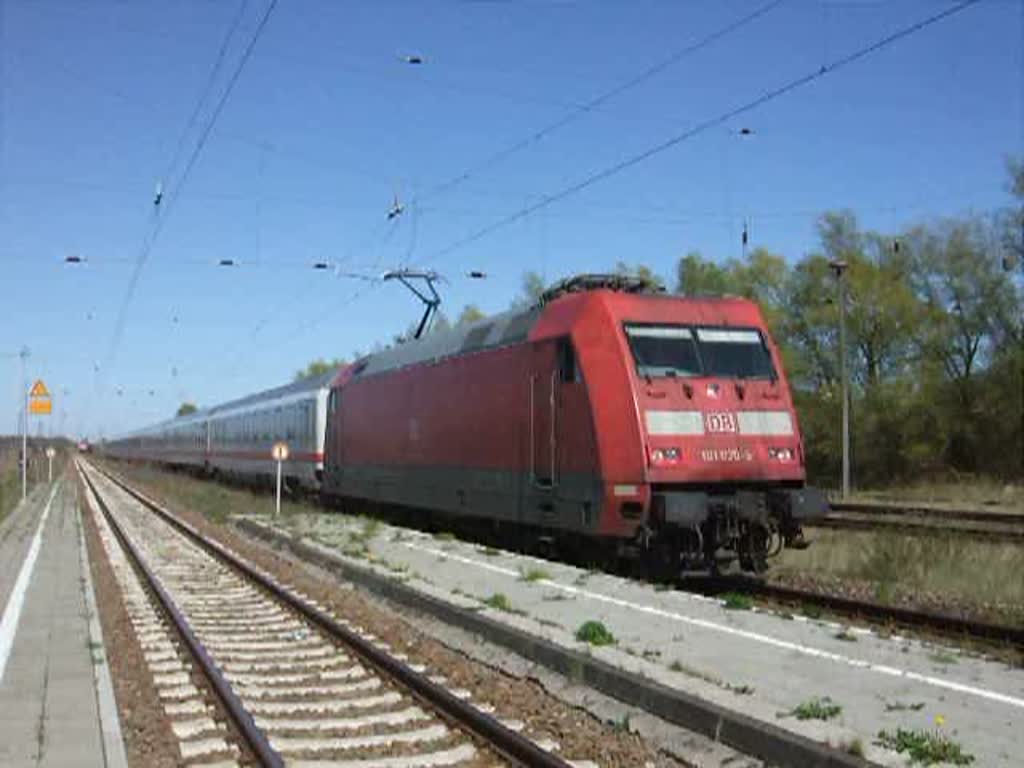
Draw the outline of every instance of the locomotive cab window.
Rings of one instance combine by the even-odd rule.
[[[684,326],[625,324],[625,330],[635,361],[638,375],[651,378],[700,375],[701,367],[692,332]]]
[[[698,328],[696,332],[699,344],[700,354],[704,367],[705,375],[732,378],[775,379],[775,373],[769,352],[760,333],[756,329],[718,328]]]
[[[574,347],[570,338],[566,337],[558,340],[558,354],[559,376],[560,381],[565,382],[582,382],[582,375]]]

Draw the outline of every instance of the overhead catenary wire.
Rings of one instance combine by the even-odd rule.
[[[255,48],[279,0],[270,0],[209,119],[206,123],[177,183],[170,191],[169,198],[162,209],[158,204],[153,206],[150,214],[152,226],[144,239],[129,281],[128,289],[119,307],[111,342],[105,360],[105,370],[112,366],[124,330],[127,314],[142,272],[162,229],[168,220],[214,127]]]
[[[228,376],[232,376],[242,361],[242,356],[265,330],[269,323],[283,312],[291,309],[298,303],[298,299],[308,295],[307,287],[313,284],[314,277],[296,293],[287,297],[275,306],[250,328],[247,338],[235,346],[236,354],[222,369],[229,371]],[[341,257],[338,261],[324,260],[313,265],[317,271],[332,273],[335,278],[355,279],[371,285],[379,281],[379,276],[381,259],[379,257],[371,264],[362,266],[362,271],[357,271],[361,265],[350,264],[356,248],[351,248],[346,256]],[[320,324],[332,312],[351,303],[361,294],[357,291],[355,295],[339,304],[332,300],[329,309],[321,315],[312,324],[308,318],[303,320],[288,334],[287,338],[292,338],[301,331]],[[397,226],[394,222],[384,219],[379,222],[364,240],[367,246],[376,240],[387,240],[394,232]],[[328,269],[319,270],[320,263]]]
[[[550,124],[532,133],[527,137],[495,153],[480,163],[429,189],[425,194],[415,196],[409,206],[413,211],[412,231],[409,246],[401,263],[405,265],[410,264],[418,241],[418,212],[422,201],[447,191],[464,182],[476,174],[539,141],[584,116],[600,109],[607,102],[662,72],[686,57],[706,47],[766,14],[786,0],[772,0],[753,11],[706,35],[702,38],[674,52],[664,59],[652,65],[625,81],[618,84],[583,103],[568,105],[572,111]]]
[[[235,68],[210,118],[205,125],[169,202],[167,210],[161,221],[165,221],[171,209],[180,197],[192,171],[239,79],[274,11],[278,4],[279,0],[270,0]]]
[[[187,139],[198,119],[212,91],[222,67],[228,50],[249,5],[249,0],[241,0],[237,11],[222,41],[213,66],[193,110],[178,139],[172,156],[159,181],[169,181],[170,176],[177,165]]]
[[[306,319],[283,335],[277,343],[286,343],[294,340],[301,334],[318,326],[334,314],[350,306],[370,292],[377,289],[382,283],[381,279],[364,280],[362,285],[340,301],[332,300],[326,310]],[[245,371],[238,371],[242,361],[241,356],[237,356],[225,369],[224,373],[220,378],[224,380],[232,380],[241,375],[246,375]]]
[[[578,193],[695,137],[712,128],[725,124],[739,116],[752,111],[772,101],[850,65],[894,43],[977,4],[981,0],[964,0],[956,5],[919,20],[829,63],[822,64],[819,68],[777,86],[752,99],[704,121],[659,143],[593,173],[554,193],[540,196],[538,202],[527,205],[436,251],[427,259],[428,263],[446,256],[486,237],[494,232],[531,215],[537,211]]]
[[[770,12],[786,0],[771,0],[751,12],[708,34],[696,41],[674,52],[625,81],[618,84],[583,103],[571,105],[572,111],[555,121],[532,133],[527,137],[493,154],[482,162],[431,188],[425,194],[415,196],[409,206],[413,212],[409,245],[401,262],[404,267],[410,265],[418,240],[420,202],[446,192],[466,181],[474,175],[541,140],[582,117],[598,110],[609,101],[655,76],[690,55],[706,47]]]
[[[782,4],[786,0],[772,0],[753,11],[708,34],[696,41],[680,49],[628,79],[618,84],[587,101],[574,107],[572,111],[542,128],[494,153],[476,165],[465,170],[453,177],[430,188],[420,201],[448,191],[488,168],[540,141],[553,133],[602,107],[607,102],[659,74],[682,60],[760,18]]]

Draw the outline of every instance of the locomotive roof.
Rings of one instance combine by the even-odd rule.
[[[356,376],[368,376],[420,363],[432,362],[448,357],[525,341],[542,310],[540,306],[535,305],[524,309],[513,309],[464,326],[441,332],[432,333],[418,340],[407,342],[370,356],[357,366]]]
[[[726,304],[749,301],[740,297],[727,296],[715,297],[683,297],[652,289],[648,281],[612,275],[581,275],[555,284],[546,291],[537,304],[524,308],[516,308],[478,321],[468,325],[430,334],[418,340],[410,341],[367,357],[352,366],[351,378],[366,377],[418,364],[435,362],[447,358],[526,341],[540,316],[548,306],[571,295],[606,293],[634,296],[657,301],[676,301],[688,299],[699,303]]]
[[[368,376],[417,364],[431,362],[454,356],[525,341],[544,306],[569,293],[579,293],[603,289],[635,294],[656,291],[656,286],[647,279],[617,274],[581,274],[558,281],[544,291],[536,304],[524,308],[518,307],[462,327],[428,335],[370,356],[355,366],[353,376]]]

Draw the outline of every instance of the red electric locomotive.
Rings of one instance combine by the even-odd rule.
[[[744,570],[763,570],[767,557],[785,544],[801,544],[801,521],[825,512],[824,495],[806,485],[801,437],[781,361],[756,303],[740,298],[684,298],[651,291],[644,281],[618,276],[578,276],[554,285],[536,306],[495,316],[461,329],[431,335],[369,357],[340,371],[330,390],[323,493],[482,519],[578,547],[584,542],[648,560],[667,576],[690,570],[715,570],[736,559]]]

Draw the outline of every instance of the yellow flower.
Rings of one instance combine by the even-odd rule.
[[[945,722],[944,716],[940,714],[935,716],[935,722],[937,726],[943,726]]]

